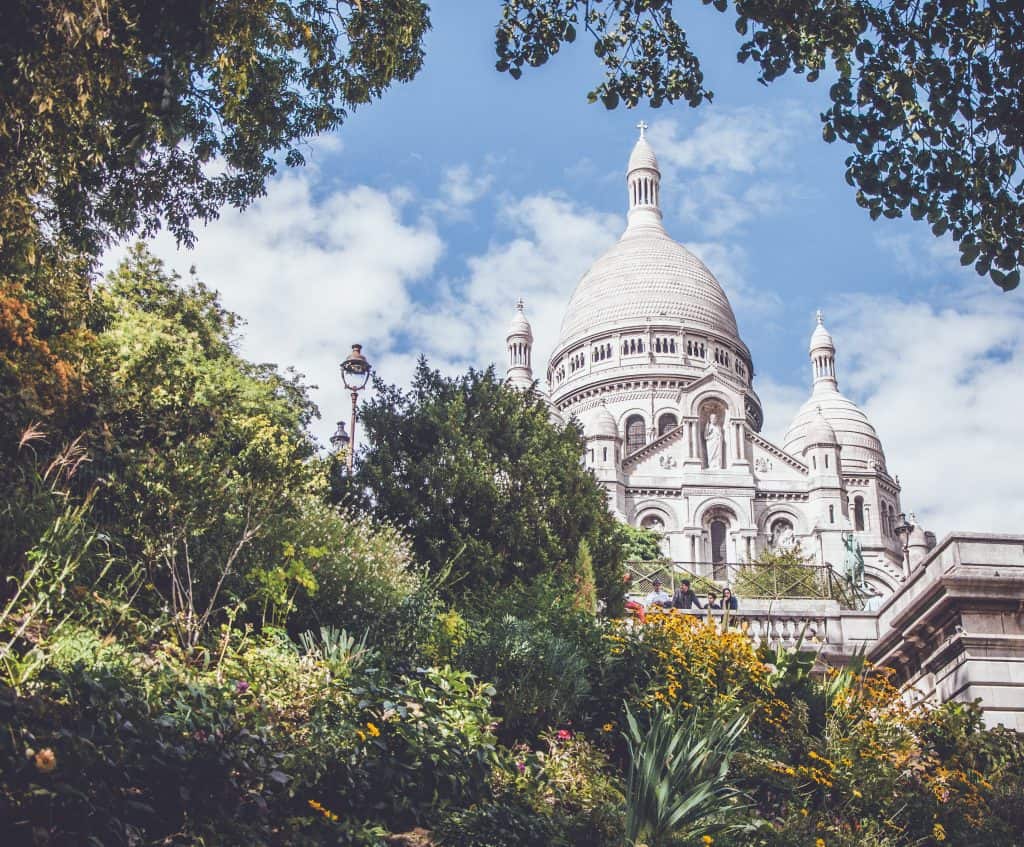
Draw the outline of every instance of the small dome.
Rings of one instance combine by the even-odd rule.
[[[510,338],[514,336],[525,337],[531,342],[533,341],[532,330],[531,326],[524,313],[524,303],[520,299],[517,304],[516,311],[510,323],[507,335]]]
[[[810,339],[809,350],[811,352],[824,348],[829,348],[834,350],[835,346],[831,335],[824,326],[822,313],[819,309],[816,314],[816,318],[817,324]]]
[[[643,168],[655,170],[659,170],[657,159],[652,147],[645,137],[641,136],[637,141],[630,156],[628,164],[627,172]]]
[[[873,470],[876,463],[885,466],[885,459],[881,444],[876,432],[863,411],[852,401],[845,397],[837,390],[818,390],[799,410],[783,439],[783,449],[792,455],[800,456],[809,442],[810,428],[817,417],[819,408],[835,434],[842,451],[844,469]]]
[[[908,539],[907,544],[908,548],[921,548],[926,549],[929,547],[927,536],[922,526],[917,523],[916,516],[911,515],[911,521],[913,524],[913,528]]]
[[[619,437],[618,428],[616,420],[603,403],[589,428],[589,437],[596,438],[605,438],[616,439]]]
[[[839,442],[835,431],[823,414],[820,407],[808,426],[804,439],[804,450],[813,445],[839,446]]]

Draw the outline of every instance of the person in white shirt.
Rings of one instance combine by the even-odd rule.
[[[662,583],[659,578],[655,578],[652,582],[653,591],[646,595],[644,602],[645,607],[649,609],[655,606],[667,608],[672,606],[672,596],[667,592],[662,589]]]

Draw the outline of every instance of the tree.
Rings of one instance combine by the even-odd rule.
[[[410,535],[417,558],[438,574],[450,567],[448,592],[461,595],[532,581],[544,573],[570,574],[583,540],[588,546],[599,595],[614,608],[621,597],[621,549],[616,532],[617,523],[607,508],[605,492],[581,462],[584,446],[581,431],[575,424],[562,426],[551,423],[547,404],[532,393],[515,390],[495,376],[494,367],[453,378],[444,377],[421,358],[409,391],[375,382],[377,397],[363,405],[360,418],[369,446],[359,461],[353,489],[367,491],[375,513]],[[568,578],[565,590],[574,590]]]
[[[191,221],[212,219],[225,202],[241,208],[260,196],[281,155],[289,166],[302,164],[301,143],[340,126],[351,110],[380,96],[392,82],[411,80],[422,64],[422,38],[430,23],[423,0],[338,0],[15,0],[5,6],[0,42],[0,238],[0,275],[8,273],[14,260],[36,253],[39,240],[96,256],[112,239],[153,234],[163,223],[181,242],[192,243]]]
[[[87,356],[90,380],[86,440],[94,458],[78,473],[84,484],[97,485],[96,518],[129,563],[139,562],[155,595],[147,600],[168,606],[182,644],[194,647],[225,607],[249,599],[266,580],[259,575],[304,561],[305,551],[287,552],[297,535],[293,525],[302,518],[304,499],[315,493],[318,485],[313,443],[305,430],[315,411],[298,376],[279,374],[273,366],[252,364],[235,353],[237,317],[221,307],[216,294],[200,283],[184,286],[139,245],[97,291],[99,316],[94,343]],[[303,569],[290,568],[293,578],[310,582]]]
[[[824,76],[831,80],[831,106],[822,116],[824,141],[843,140],[855,148],[846,161],[845,180],[857,189],[856,200],[873,218],[897,218],[908,212],[916,220],[927,220],[935,236],[949,235],[959,246],[961,261],[1008,291],[1018,286],[1024,257],[1024,122],[1024,13],[1018,0],[843,0],[702,0],[722,13],[732,7],[737,31],[745,38],[738,50],[738,61],[759,64],[761,82],[766,84],[792,71],[812,82]],[[606,68],[605,80],[587,96],[611,109],[622,103],[631,108],[645,100],[653,107],[682,100],[695,108],[714,95],[705,85],[701,65],[676,14],[681,2],[658,0],[506,0],[496,39],[497,68],[519,79],[524,66],[540,66],[584,29],[592,36],[594,51]]]

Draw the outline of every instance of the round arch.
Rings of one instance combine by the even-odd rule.
[[[710,386],[692,395],[685,396],[684,405],[680,410],[684,416],[698,417],[702,406],[708,401],[715,401],[724,406],[731,418],[745,419],[745,414],[740,400],[736,397],[715,386]]]

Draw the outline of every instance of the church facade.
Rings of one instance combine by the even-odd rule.
[[[896,529],[901,511],[900,484],[889,468],[881,442],[864,412],[840,392],[836,347],[819,311],[809,342],[810,394],[779,445],[761,435],[764,412],[755,388],[755,361],[740,334],[730,302],[711,270],[664,229],[661,208],[661,176],[656,156],[642,129],[626,172],[627,218],[623,235],[584,273],[570,299],[545,374],[549,401],[557,416],[581,421],[587,441],[585,461],[606,488],[611,509],[622,521],[661,532],[665,555],[682,569],[724,581],[730,566],[753,560],[765,549],[799,546],[806,557],[841,570],[852,533],[862,552],[867,593],[880,601],[895,591],[911,569]],[[533,334],[520,302],[507,335],[507,376],[512,384],[525,388],[533,384]],[[910,561],[922,558],[933,543],[917,526],[910,538]]]

